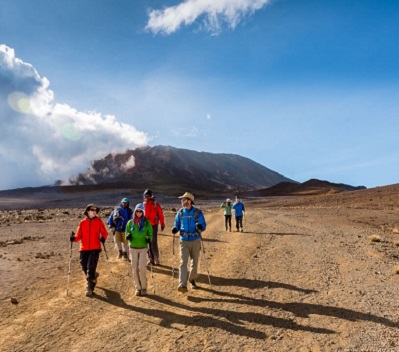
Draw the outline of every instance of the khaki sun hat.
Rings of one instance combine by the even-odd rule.
[[[181,196],[177,198],[187,198],[191,200],[194,205],[194,195],[188,192],[186,192]]]

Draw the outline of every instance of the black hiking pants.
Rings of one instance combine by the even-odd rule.
[[[152,226],[153,231],[152,236],[152,241],[150,242],[148,252],[148,256],[151,262],[154,262],[156,259],[158,262],[159,258],[159,251],[157,239],[158,229],[158,225],[153,225],[155,226]]]
[[[94,282],[96,271],[97,266],[99,258],[100,250],[89,250],[85,251],[81,251],[80,254],[80,262],[82,269],[85,274],[87,279],[87,283],[89,288],[94,289],[95,284]]]
[[[231,220],[232,216],[230,215],[225,215],[225,225],[227,231],[228,227],[231,231]]]
[[[237,216],[235,217],[236,223],[236,229],[239,230],[240,226],[242,230],[243,226],[243,216]]]

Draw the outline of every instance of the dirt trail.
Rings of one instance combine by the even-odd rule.
[[[297,207],[285,208],[248,204],[243,233],[225,231],[220,209],[204,209],[208,227],[204,234],[204,243],[207,261],[202,260],[200,266],[199,290],[191,290],[185,295],[176,292],[179,254],[177,239],[172,256],[172,236],[169,230],[159,235],[162,265],[153,267],[153,281],[148,271],[149,293],[148,297],[135,297],[131,273],[126,262],[118,260],[111,241],[106,242],[109,261],[101,254],[98,270],[100,274],[95,297],[84,297],[84,278],[78,263],[78,246],[74,243],[69,297],[66,293],[69,253],[69,232],[77,227],[79,209],[70,210],[65,214],[60,213],[43,222],[28,221],[0,227],[0,307],[1,311],[0,336],[2,351],[219,351],[399,351],[399,325],[397,293],[398,276],[393,273],[397,259],[396,234],[385,230],[377,224],[386,218],[384,211],[355,210],[327,208]],[[166,211],[166,222],[170,229],[174,216],[172,211]],[[370,235],[379,235],[384,241],[373,243],[369,240]],[[212,290],[208,282],[206,262],[210,273]],[[10,303],[11,296],[19,299],[18,305]],[[14,215],[10,212],[2,212],[3,217]],[[172,265],[176,275],[172,279]]]

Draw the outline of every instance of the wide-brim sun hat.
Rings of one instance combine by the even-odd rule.
[[[187,198],[191,200],[194,205],[194,195],[188,192],[185,192],[183,195],[178,197],[179,198]]]
[[[84,210],[84,215],[88,216],[86,215],[88,215],[88,210],[91,208],[96,208],[97,215],[99,213],[100,209],[100,208],[96,206],[97,205],[90,203],[92,204],[88,204],[86,207],[85,212]]]

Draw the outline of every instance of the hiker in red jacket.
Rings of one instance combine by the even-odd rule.
[[[81,241],[80,248],[80,262],[82,269],[86,276],[87,281],[86,296],[92,296],[99,275],[96,270],[101,250],[101,243],[104,243],[108,236],[108,233],[104,224],[100,217],[97,216],[99,212],[100,208],[99,208],[93,204],[89,204],[86,208],[84,214],[86,218],[80,221],[76,233],[70,236],[70,242],[77,242]]]
[[[149,246],[148,255],[151,265],[160,265],[159,256],[159,252],[157,239],[158,227],[160,223],[162,232],[165,228],[165,224],[163,211],[159,203],[155,199],[151,190],[145,190],[143,195],[144,199],[143,203],[145,211],[145,217],[149,220],[151,224],[153,229],[152,240]]]

